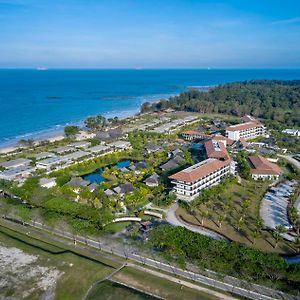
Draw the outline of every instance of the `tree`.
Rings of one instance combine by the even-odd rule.
[[[70,125],[72,126],[65,126],[64,129],[65,135],[68,137],[73,137],[77,134],[79,133],[80,129],[78,126]]]
[[[242,214],[244,218],[246,213],[247,207],[248,209],[251,204],[251,201],[249,200],[244,200],[242,204]]]
[[[257,238],[261,237],[261,232],[256,230],[252,231],[251,230],[251,235],[253,239],[253,244],[255,244]]]
[[[274,248],[277,248],[279,241],[283,240],[282,233],[283,235],[286,231],[286,229],[281,225],[277,225],[279,226],[276,226],[273,232],[273,235],[275,242]]]
[[[200,212],[201,220],[201,224],[203,227],[204,221],[205,220],[203,219],[208,218],[209,214],[210,213],[206,210],[201,210]]]
[[[22,139],[18,141],[18,144],[21,146],[28,147],[32,147],[34,144],[34,140],[32,139]]]
[[[107,122],[105,117],[98,115],[99,116],[92,117],[88,117],[84,122],[86,127],[92,130],[97,130],[102,128],[105,127]]]
[[[182,93],[178,96],[170,97],[168,101],[164,100],[149,105],[145,104],[142,109],[143,112],[151,110],[162,110],[168,107],[178,110],[193,111],[203,113],[217,113],[228,114],[236,116],[242,116],[249,113],[255,117],[263,118],[269,121],[267,125],[274,127],[285,126],[300,126],[299,110],[300,88],[300,80],[290,81],[266,80],[252,80],[250,81],[238,82],[220,85],[207,91],[191,90]]]
[[[294,223],[296,230],[297,236],[300,237],[300,216],[297,216],[297,218]]]
[[[224,215],[219,215],[218,218],[219,226],[221,229],[222,223],[225,219]]]
[[[244,225],[245,225],[245,221],[243,217],[240,217],[237,223],[237,229],[239,232]]]

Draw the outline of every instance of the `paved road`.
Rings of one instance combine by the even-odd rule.
[[[285,155],[279,155],[278,153],[278,156],[284,158],[293,164],[299,169],[300,169],[300,162],[292,157],[292,156],[287,155],[283,156]]]
[[[192,225],[185,222],[181,219],[178,218],[175,213],[179,206],[177,202],[176,202],[168,209],[166,217],[166,221],[172,225],[175,226],[181,226],[186,228],[191,231],[204,235],[205,235],[217,240],[226,240],[226,238],[219,234],[213,231],[207,229],[200,226]]]
[[[36,222],[34,223],[27,223],[27,225],[46,231],[56,235],[73,241],[75,245],[79,242],[108,253],[111,253],[127,259],[141,263],[150,267],[170,273],[214,288],[227,292],[233,293],[246,298],[258,300],[285,299],[283,300],[295,300],[300,298],[286,294],[282,292],[262,286],[246,282],[243,283],[245,287],[239,286],[235,283],[242,282],[235,278],[232,284],[224,282],[202,275],[175,267],[170,264],[159,261],[154,258],[145,257],[138,254],[135,249],[132,249],[123,244],[112,245],[111,243],[106,243],[101,240],[95,240],[79,236],[75,236],[68,232],[51,228]]]

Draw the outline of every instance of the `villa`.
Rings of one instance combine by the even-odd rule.
[[[277,180],[281,174],[282,172],[278,165],[275,164],[271,162],[267,159],[261,156],[249,156],[249,160],[251,167],[251,174],[253,179],[256,180],[260,179],[265,180],[265,179],[270,180]]]
[[[20,166],[8,169],[1,172],[0,173],[0,179],[11,180],[17,180],[24,179],[30,176],[35,170],[36,169],[28,165],[20,165]]]
[[[41,178],[39,181],[40,186],[48,189],[49,188],[56,186],[56,179],[54,178]]]
[[[144,180],[144,182],[147,186],[151,187],[155,187],[159,185],[159,182],[160,178],[158,174],[156,173],[154,173],[154,174]]]
[[[11,160],[6,162],[4,162],[0,164],[3,168],[8,169],[17,168],[27,166],[30,164],[31,160],[27,159],[20,158],[20,159]]]
[[[123,151],[131,148],[131,143],[127,141],[118,141],[114,142],[106,145],[109,147],[115,150],[116,151],[121,151],[119,150]]]

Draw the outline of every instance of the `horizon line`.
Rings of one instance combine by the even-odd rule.
[[[131,70],[135,71],[150,70],[204,70],[208,71],[219,70],[300,70],[300,66],[298,67],[215,67],[217,68],[211,67],[0,67],[0,70],[34,70],[39,71],[60,70]]]

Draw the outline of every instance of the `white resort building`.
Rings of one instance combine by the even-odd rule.
[[[236,141],[241,139],[239,138],[244,138],[245,140],[257,137],[257,136],[261,136],[265,134],[265,126],[257,121],[252,121],[244,123],[230,126],[226,128],[226,137]]]
[[[197,197],[201,191],[206,188],[210,187],[219,183],[222,179],[230,174],[232,170],[231,165],[231,159],[224,161],[219,160],[214,158],[209,158],[175,174],[169,177],[171,179],[171,183],[174,184],[174,191],[177,195],[179,199],[190,201]]]

